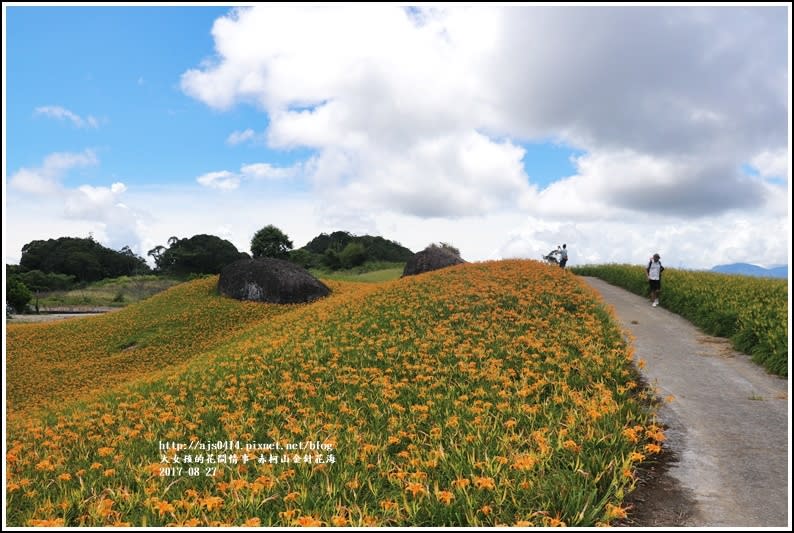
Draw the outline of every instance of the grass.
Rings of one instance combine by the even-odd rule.
[[[321,279],[328,279],[342,281],[377,283],[394,280],[401,277],[404,269],[403,267],[371,271],[362,273],[349,273],[344,271],[331,273],[321,272],[314,274]]]
[[[499,526],[606,525],[626,515],[622,497],[633,488],[636,465],[660,450],[664,436],[648,410],[621,333],[593,291],[570,273],[530,261],[504,261],[460,265],[421,276],[374,284],[335,284],[332,296],[313,303],[258,311],[217,296],[208,280],[192,282],[107,317],[126,324],[109,338],[92,330],[115,325],[98,322],[82,332],[20,326],[9,329],[8,357],[35,363],[35,354],[49,349],[51,356],[38,361],[35,374],[45,381],[61,382],[90,362],[80,351],[103,345],[95,354],[108,368],[105,393],[68,402],[38,414],[21,412],[8,423],[6,518],[9,525],[264,526]],[[153,349],[138,378],[116,371],[115,356],[171,340],[181,338],[169,349]],[[242,442],[241,452],[200,451],[200,445],[220,441]],[[280,446],[280,453],[242,454],[250,442]],[[21,387],[22,366],[9,367],[7,379],[19,398]],[[190,453],[161,449],[161,440],[196,445]],[[286,453],[293,444],[320,443],[324,449]],[[238,322],[259,311],[258,318],[238,326]]]
[[[39,308],[68,307],[122,307],[143,300],[180,283],[178,280],[149,275],[145,276],[122,277],[103,280],[90,284],[85,287],[64,291],[54,291],[43,294],[39,299]],[[31,304],[35,304],[35,299]]]
[[[405,267],[405,263],[374,262],[370,262],[363,265],[352,269],[332,271],[320,269],[310,269],[310,272],[316,277],[323,279],[346,281],[376,283],[398,279],[401,277]]]

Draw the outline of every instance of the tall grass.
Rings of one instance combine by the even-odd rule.
[[[123,277],[102,280],[80,287],[65,291],[51,291],[42,294],[39,300],[39,308],[76,307],[122,307],[146,299],[179,283],[178,280],[151,275],[141,276]]]
[[[786,377],[788,369],[788,290],[786,280],[740,276],[706,272],[666,269],[662,277],[661,305],[666,308],[686,318],[709,334],[729,338],[735,348],[752,356],[753,361],[763,366],[770,372]],[[611,264],[579,266],[572,269],[576,274],[597,277],[641,295],[648,295],[648,284],[644,268],[640,266]]]

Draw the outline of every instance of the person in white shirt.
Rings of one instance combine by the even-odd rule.
[[[650,296],[653,308],[659,305],[659,296],[661,288],[661,275],[664,269],[660,261],[660,255],[657,253],[653,255],[646,268],[647,278],[649,280]]]
[[[559,251],[560,258],[559,265],[561,268],[565,268],[565,266],[568,260],[568,252],[566,246],[568,245],[564,244],[563,244],[561,249]]]

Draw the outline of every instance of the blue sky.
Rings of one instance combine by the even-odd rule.
[[[228,12],[228,8],[213,7],[175,8],[11,7],[8,12],[8,40],[7,93],[10,102],[7,126],[15,134],[7,140],[9,169],[35,165],[50,151],[78,152],[90,146],[102,158],[102,169],[85,170],[97,179],[109,174],[131,184],[191,183],[210,166],[221,168],[239,163],[241,157],[259,158],[265,147],[242,146],[232,149],[224,144],[229,132],[250,127],[265,128],[268,118],[244,106],[226,113],[219,113],[188,97],[180,90],[179,79],[182,72],[213,53],[213,44],[210,31],[213,20]],[[75,128],[74,123],[37,116],[34,110],[44,105],[59,105],[81,116],[95,116],[99,121],[99,127]],[[290,153],[266,152],[269,160],[291,162]]]
[[[10,169],[36,165],[48,151],[82,151],[88,144],[100,154],[105,175],[108,169],[127,184],[192,183],[209,168],[230,168],[245,160],[263,160],[284,166],[309,156],[310,149],[269,150],[264,142],[230,146],[225,142],[230,132],[255,128],[262,131],[268,126],[268,117],[247,104],[219,113],[185,95],[179,87],[180,74],[214,53],[210,29],[214,20],[229,12],[228,7],[137,7],[17,7],[8,9],[8,40],[7,93],[10,100],[8,126],[15,133],[7,142]],[[523,165],[533,180],[542,186],[574,172],[570,157],[581,152],[550,141],[522,143],[527,151]],[[77,128],[69,121],[54,123],[34,112],[44,105],[58,105],[78,115],[96,117],[100,126]],[[86,170],[85,175],[99,179],[99,169]]]
[[[172,235],[217,234],[247,251],[252,233],[266,224],[277,224],[300,246],[321,231],[343,230],[384,235],[417,250],[434,241],[454,242],[467,258],[536,257],[563,242],[571,243],[571,263],[642,260],[660,249],[675,264],[700,268],[736,260],[772,265],[787,262],[791,247],[780,249],[790,227],[789,198],[788,78],[786,8],[692,9],[458,7],[407,10],[396,6],[270,6],[234,11],[227,7],[31,7],[5,5],[4,146],[5,260],[18,262],[20,246],[31,240],[91,234],[110,247],[129,245],[141,255]],[[713,80],[729,73],[742,82],[717,84]],[[636,32],[620,33],[628,23]]]

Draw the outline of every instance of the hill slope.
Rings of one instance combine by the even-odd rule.
[[[152,373],[183,363],[231,337],[253,324],[292,311],[297,307],[243,302],[219,296],[216,291],[217,275],[179,285],[115,313],[57,323],[8,325],[6,370],[11,378],[7,380],[7,406],[10,413],[50,404],[56,405],[66,399],[102,391],[124,382],[145,377]],[[356,285],[331,281],[336,294],[355,289]]]
[[[159,378],[40,419],[19,420],[9,426],[7,518],[11,525],[342,525],[595,525],[626,516],[620,501],[633,484],[635,464],[661,449],[662,430],[650,422],[621,335],[591,290],[569,273],[528,260],[462,265],[418,277],[365,286],[263,320]],[[161,448],[163,441],[194,446],[191,451]],[[228,450],[210,450],[206,443],[231,442]]]

